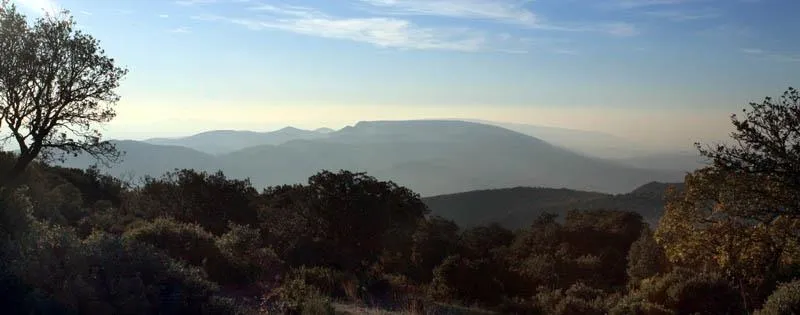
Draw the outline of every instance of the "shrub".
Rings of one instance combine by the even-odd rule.
[[[299,312],[302,308],[303,303],[308,297],[315,296],[319,296],[320,294],[318,289],[305,283],[302,279],[298,279],[290,279],[286,281],[272,292],[272,298],[276,299],[282,306],[284,308],[290,311]]]
[[[210,279],[222,284],[234,282],[241,282],[244,277],[241,271],[236,268],[218,248],[214,236],[198,225],[180,222],[167,218],[160,218],[146,224],[132,229],[124,233],[125,239],[147,244],[162,250],[172,258],[184,261],[191,265],[201,267],[206,271]]]
[[[330,268],[318,267],[301,267],[290,270],[287,278],[291,281],[295,280],[300,281],[304,284],[314,288],[315,291],[325,296],[336,297],[345,297],[346,293],[342,285],[344,281],[348,278],[343,272],[337,271]]]
[[[604,292],[581,283],[577,283],[564,291],[559,289],[551,291],[543,291],[536,295],[535,299],[539,309],[545,314],[561,315],[578,314],[594,314],[601,315],[606,314],[604,296]]]
[[[229,231],[216,239],[216,246],[238,272],[245,282],[252,283],[261,280],[267,279],[281,273],[282,262],[271,248],[267,247],[263,241],[259,230],[246,226],[231,223],[229,226]]]
[[[488,305],[496,305],[501,302],[504,294],[502,282],[495,277],[499,274],[493,261],[486,259],[469,259],[458,256],[449,256],[440,265],[435,268],[433,280],[431,283],[429,292],[433,298],[445,301],[458,301],[468,303],[475,303],[479,302]]]
[[[800,280],[796,280],[791,282],[780,285],[768,298],[760,310],[755,313],[758,315],[771,315],[794,314],[800,314]]]
[[[609,311],[609,315],[674,315],[674,312],[660,305],[635,297],[625,297],[614,305]]]
[[[302,302],[301,309],[301,315],[335,315],[336,313],[334,308],[331,303],[329,299],[318,295],[308,297]]]
[[[678,269],[659,277],[648,279],[642,282],[639,289],[631,293],[631,299],[643,301],[662,306],[666,309],[681,314],[691,314],[695,313],[708,314],[736,314],[744,312],[739,295],[734,287],[726,280],[715,274],[698,273],[685,269]]]
[[[167,312],[182,313],[197,313],[208,303],[209,299],[217,289],[216,285],[206,280],[198,269],[189,267],[153,250],[150,246],[134,242],[127,242],[118,237],[97,233],[82,241],[69,229],[33,220],[30,224],[30,231],[5,244],[3,248],[5,267],[16,283],[23,283],[31,288],[22,300],[27,313],[63,313],[67,311],[76,313],[135,314]]]

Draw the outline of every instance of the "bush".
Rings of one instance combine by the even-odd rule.
[[[271,298],[276,299],[282,307],[289,311],[299,312],[300,311],[305,300],[312,296],[317,296],[321,295],[318,289],[305,283],[302,279],[298,279],[290,279],[283,283],[280,287],[276,288],[272,294]]]
[[[242,271],[237,269],[218,248],[215,237],[198,225],[180,222],[167,218],[159,218],[147,224],[136,227],[124,233],[124,239],[147,244],[162,250],[172,258],[184,261],[191,265],[201,267],[206,271],[210,279],[222,284],[243,282],[245,277]]]
[[[457,301],[465,303],[481,303],[487,305],[497,305],[502,301],[504,293],[502,282],[494,276],[498,275],[494,262],[488,259],[480,259],[474,260],[455,255],[448,257],[438,266],[434,270],[434,276],[430,286],[430,295],[435,299],[445,301]]]
[[[566,290],[543,291],[536,295],[535,299],[539,309],[545,314],[561,315],[580,314],[594,314],[601,315],[606,314],[604,297],[605,295],[603,291],[588,286],[582,283],[576,283]]]
[[[324,297],[318,295],[308,297],[304,300],[301,306],[301,315],[334,315],[336,314],[335,310],[330,301],[330,300]]]
[[[33,220],[28,232],[4,244],[3,253],[8,282],[27,285],[31,288],[20,301],[26,312],[51,313],[130,314],[163,313],[199,313],[217,289],[216,285],[203,278],[201,271],[187,266],[153,250],[150,246],[134,242],[127,242],[118,237],[97,233],[82,241],[69,229]]]
[[[229,231],[218,238],[215,244],[228,261],[230,262],[246,283],[252,283],[262,280],[267,280],[276,275],[280,274],[282,270],[282,262],[271,248],[267,247],[263,241],[259,230],[245,226],[231,223],[229,226]]]
[[[288,275],[287,278],[290,282],[296,280],[301,282],[306,285],[314,288],[316,292],[325,296],[340,298],[342,297],[346,297],[346,293],[343,284],[348,278],[343,272],[337,271],[329,268],[319,267],[299,267],[291,270]]]
[[[780,285],[768,298],[760,310],[756,312],[756,315],[771,315],[794,314],[800,314],[800,280],[796,280],[791,282]]]
[[[735,288],[726,280],[715,274],[698,273],[685,269],[677,269],[662,276],[642,281],[639,289],[631,293],[629,298],[662,306],[663,308],[679,314],[691,314],[695,313],[708,314],[738,314],[744,312],[740,297]]]
[[[673,315],[676,313],[666,308],[665,307],[636,297],[626,297],[614,305],[609,311],[609,315]]]

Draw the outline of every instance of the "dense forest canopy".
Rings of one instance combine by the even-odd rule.
[[[31,24],[6,1],[0,8],[0,58],[3,126],[20,145],[20,152],[0,154],[0,174],[4,175],[0,192],[0,304],[6,314],[338,314],[353,305],[414,313],[611,314],[800,314],[800,232],[798,169],[800,110],[797,91],[790,88],[781,99],[753,103],[744,120],[733,116],[735,146],[700,148],[714,164],[688,174],[681,189],[668,189],[664,213],[655,228],[647,224],[641,214],[632,211],[601,209],[540,214],[515,232],[492,222],[465,228],[433,214],[416,192],[361,172],[320,171],[301,184],[256,188],[247,180],[231,179],[221,172],[209,173],[183,169],[147,179],[137,187],[93,169],[70,169],[47,164],[46,148],[109,153],[93,131],[94,124],[113,119],[114,88],[124,72],[103,54],[92,37],[74,30],[71,21],[47,17]],[[63,52],[71,58],[51,60],[55,52]],[[71,137],[62,133],[78,127]],[[40,66],[55,72],[40,72]]]

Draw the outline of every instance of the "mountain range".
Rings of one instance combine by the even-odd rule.
[[[188,168],[209,171],[221,170],[232,178],[249,178],[257,187],[305,182],[308,177],[323,169],[362,171],[383,180],[392,180],[425,196],[462,192],[466,191],[521,186],[563,188],[606,193],[624,193],[651,181],[682,181],[683,170],[662,170],[631,166],[617,161],[593,157],[545,141],[539,138],[489,124],[449,120],[417,120],[413,121],[380,121],[362,122],[337,130],[306,130],[286,128],[271,132],[233,131],[211,131],[184,138],[115,141],[118,148],[125,153],[122,162],[105,169],[110,174],[130,179],[142,176],[158,176],[173,169]],[[85,155],[67,160],[64,164],[71,167],[87,167],[95,162]]]

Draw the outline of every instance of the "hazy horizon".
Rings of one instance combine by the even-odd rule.
[[[105,127],[107,139],[137,139],[186,135],[209,130],[228,129],[264,131],[287,126],[310,129],[322,127],[339,128],[364,120],[398,120],[444,118],[478,119],[603,132],[635,141],[682,148],[696,141],[710,142],[726,138],[730,128],[729,115],[766,96],[776,96],[792,83],[800,66],[800,44],[790,39],[800,24],[792,15],[800,4],[794,1],[758,0],[678,0],[660,1],[638,0],[565,1],[467,0],[394,1],[372,0],[325,1],[207,0],[144,1],[15,0],[30,17],[67,8],[75,16],[78,26],[99,39],[109,55],[131,70],[119,89],[118,117]]]

